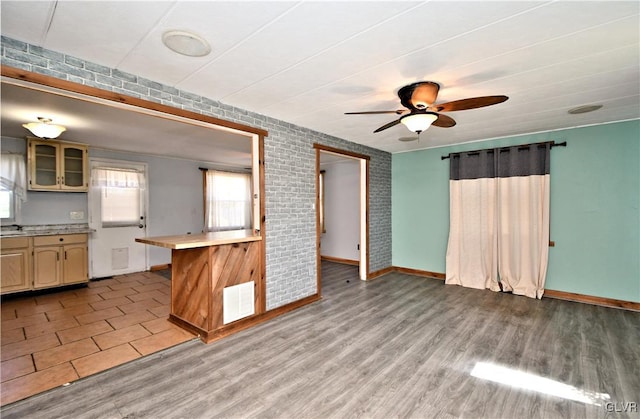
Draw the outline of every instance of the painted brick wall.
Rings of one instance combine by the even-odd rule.
[[[316,290],[315,213],[315,151],[312,144],[318,143],[370,156],[370,272],[391,266],[391,154],[231,106],[137,76],[2,36],[2,64],[154,102],[264,129],[269,133],[265,140],[267,299],[267,308],[272,309],[313,294]]]

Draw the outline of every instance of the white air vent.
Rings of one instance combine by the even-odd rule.
[[[251,281],[237,285],[224,288],[223,291],[223,325],[251,315],[255,314],[254,299],[254,292],[255,282]]]
[[[112,248],[111,257],[111,264],[112,270],[116,270],[127,269],[129,266],[129,247],[123,248]]]

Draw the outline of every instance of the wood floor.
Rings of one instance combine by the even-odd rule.
[[[551,299],[537,300],[516,296],[444,285],[442,281],[393,273],[364,284],[358,280],[358,267],[323,262],[323,300],[211,344],[191,341],[7,406],[0,411],[3,418],[245,418],[336,418],[355,417],[378,418],[475,418],[563,418],[636,417],[640,398],[640,313]],[[538,390],[529,388],[527,383],[538,384]]]

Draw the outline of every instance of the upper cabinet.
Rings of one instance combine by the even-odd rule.
[[[42,140],[29,137],[28,142],[28,190],[47,191],[88,192],[88,156],[87,145],[49,140]]]

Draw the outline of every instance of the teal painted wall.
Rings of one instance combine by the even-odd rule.
[[[629,301],[640,302],[640,120],[484,141],[449,147],[394,154],[392,158],[392,257],[394,266],[444,273],[449,224],[448,160],[441,160],[441,156],[453,152],[548,141],[567,142],[569,146],[553,148],[551,156],[551,238],[556,244],[550,251],[546,288],[555,290]]]

